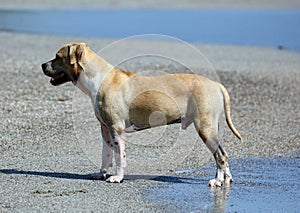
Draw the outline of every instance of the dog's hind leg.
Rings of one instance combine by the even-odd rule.
[[[219,186],[226,185],[230,184],[233,180],[232,181],[232,176],[230,172],[229,165],[227,160],[228,156],[226,152],[222,147],[219,142],[217,138],[218,129],[218,125],[213,125],[211,124],[215,122],[206,122],[202,120],[202,122],[195,122],[195,126],[201,138],[213,155],[215,159],[217,168],[215,179],[210,180],[208,185],[211,186]]]
[[[217,149],[213,152],[213,155],[215,159],[217,167],[217,171],[216,174],[215,179],[210,180],[208,185],[211,186],[222,186],[223,184],[226,186],[233,182],[232,176],[230,172],[228,161],[228,156],[226,152],[222,147],[221,145],[218,145]],[[207,141],[207,146],[211,146],[212,143],[214,147],[215,146],[218,144],[219,144],[216,139],[215,141]]]

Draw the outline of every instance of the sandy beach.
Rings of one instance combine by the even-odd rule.
[[[0,114],[2,123],[0,127],[0,212],[181,212],[180,206],[168,205],[162,202],[155,202],[147,197],[150,189],[164,187],[174,183],[177,178],[202,177],[200,183],[205,187],[211,176],[201,176],[200,168],[214,164],[213,158],[206,147],[198,138],[192,126],[185,131],[181,130],[179,125],[156,128],[127,136],[127,144],[128,166],[124,183],[120,184],[109,184],[105,182],[88,180],[88,175],[99,170],[101,151],[100,132],[87,98],[70,83],[57,87],[52,87],[39,66],[52,58],[60,46],[71,41],[84,41],[94,50],[101,53],[101,49],[115,41],[111,39],[67,37],[0,32],[1,49],[0,80]],[[226,87],[231,97],[232,117],[236,127],[245,139],[243,143],[237,140],[223,123],[220,137],[223,145],[232,159],[239,159],[259,157],[300,158],[299,111],[300,53],[262,47],[193,44],[209,61],[214,66],[213,73]],[[157,70],[169,73],[187,72],[181,66],[164,61],[146,58],[136,58],[118,65],[122,68],[137,71]],[[129,40],[122,48],[130,48],[133,53],[141,48],[176,49],[175,43],[154,41],[150,42]],[[197,59],[186,58],[182,55],[182,60],[189,60],[194,72],[201,74],[209,67],[197,67]],[[104,51],[107,60],[114,62],[115,57],[122,57],[122,51]],[[9,1],[2,1],[0,7],[25,6],[17,1],[12,6]],[[289,0],[286,7],[299,7],[298,1]],[[38,1],[28,1],[25,7],[40,6]],[[51,6],[56,7],[58,1],[52,1]],[[182,151],[183,143],[188,149]],[[115,6],[107,1],[107,6]],[[266,1],[267,6],[275,6]],[[49,7],[50,3],[46,1],[45,5]],[[123,7],[121,1],[117,5]],[[196,4],[190,0],[190,5]],[[74,6],[81,7],[80,3]]]

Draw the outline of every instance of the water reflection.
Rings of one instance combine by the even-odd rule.
[[[168,180],[173,179],[172,183],[176,183],[165,188],[153,190],[147,198],[155,202],[159,200],[160,204],[168,204],[174,206],[181,212],[224,212],[227,208],[227,202],[230,196],[230,192],[233,185],[226,187],[213,187],[211,188],[207,186],[208,180],[191,178],[173,178],[167,177]],[[165,180],[162,182],[171,182]]]
[[[210,189],[214,196],[214,205],[212,211],[213,212],[225,212],[226,208],[227,200],[228,199],[231,186],[227,186],[229,187],[215,187]]]
[[[168,206],[175,206],[179,212],[257,212],[259,209],[259,212],[298,212],[300,207],[299,199],[300,193],[300,185],[294,184],[291,188],[291,183],[298,183],[300,172],[299,168],[300,162],[300,158],[250,158],[231,161],[232,174],[234,175],[235,181],[230,187],[210,188],[207,185],[208,180],[213,176],[214,167],[209,167],[202,169],[199,174],[200,179],[183,179],[178,183],[168,185],[167,187],[152,189],[147,197],[149,201]]]

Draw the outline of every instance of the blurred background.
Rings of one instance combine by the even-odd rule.
[[[118,0],[110,1],[106,0],[102,1],[82,0],[69,1],[49,0],[43,1],[31,0],[25,1],[17,0],[13,1],[2,0],[0,4],[0,31],[32,33],[54,35],[61,35],[119,39],[125,37],[143,34],[162,34],[176,37],[188,42],[213,44],[264,46],[295,51],[300,51],[300,1],[295,0],[279,1],[266,0],[260,1],[226,0],[228,1],[214,0],[198,1],[194,0],[182,1],[177,0],[149,1],[124,1]]]
[[[299,212],[299,180],[300,140],[299,130],[300,58],[300,0],[159,0],[132,1],[116,0],[0,0],[0,41],[1,45],[0,82],[0,212],[98,212],[103,209],[107,212],[289,212]],[[105,59],[120,66],[126,70],[144,72],[189,72],[188,65],[197,73],[210,71],[211,66],[230,93],[233,121],[247,143],[239,143],[227,128],[220,132],[223,143],[228,152],[235,181],[233,187],[214,190],[207,189],[207,181],[214,176],[215,169],[213,157],[204,144],[199,144],[199,138],[192,127],[185,131],[180,131],[180,124],[128,135],[127,152],[129,178],[121,185],[107,185],[103,182],[86,180],[87,174],[98,171],[101,157],[100,129],[88,99],[70,83],[54,89],[43,74],[40,65],[53,57],[59,46],[74,40],[84,41]],[[166,36],[139,36],[125,40],[131,42],[113,42],[117,39],[144,33],[169,35],[193,44],[203,54],[195,56],[195,49],[183,42],[189,48],[181,50],[182,46],[169,42],[146,42],[132,39],[143,38],[162,39]],[[163,54],[148,55],[154,49]]]

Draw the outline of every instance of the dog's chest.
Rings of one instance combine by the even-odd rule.
[[[76,84],[76,85],[79,89],[90,97],[94,105],[96,103],[96,99],[101,81],[101,74],[99,73],[98,72],[95,76],[90,78],[83,73],[81,73]]]

